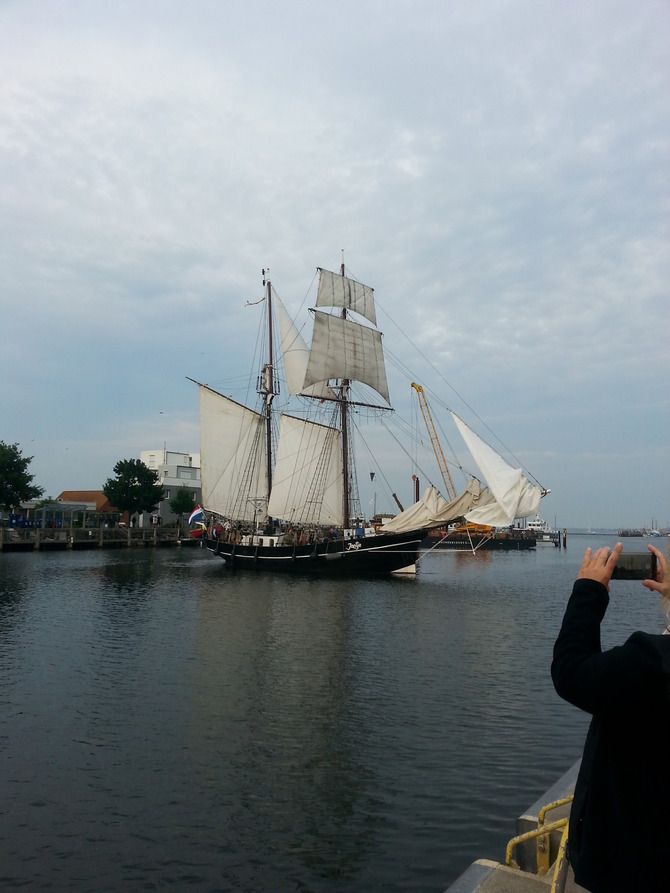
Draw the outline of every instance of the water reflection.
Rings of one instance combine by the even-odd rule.
[[[145,595],[156,583],[156,576],[160,574],[163,566],[161,562],[155,560],[156,556],[154,550],[144,550],[137,555],[131,552],[115,553],[109,553],[109,558],[99,569],[100,579],[106,591],[111,591],[119,593],[131,593],[135,595]]]
[[[0,832],[6,856],[0,875],[4,886],[70,891],[139,889],[148,886],[198,891],[280,889],[434,891],[444,889],[475,857],[500,858],[515,818],[580,754],[586,720],[556,697],[548,673],[551,649],[580,556],[552,549],[544,553],[439,554],[428,559],[416,581],[321,581],[230,573],[200,550],[28,555],[0,556],[0,607],[4,822]],[[623,584],[614,593],[603,634],[606,642],[633,628],[658,629],[658,602]]]
[[[298,859],[313,874],[326,879],[347,880],[354,876],[364,861],[374,822],[359,817],[373,815],[374,773],[361,763],[359,743],[371,733],[357,716],[356,734],[352,735],[352,707],[356,677],[356,660],[351,641],[353,583],[306,583],[299,597],[287,593],[288,580],[236,576],[214,585],[201,601],[197,646],[199,658],[189,750],[205,786],[227,791],[236,778],[236,803],[224,824],[227,843],[238,851],[240,862],[230,880],[243,885],[251,883],[257,872],[267,872],[270,862]],[[264,831],[264,839],[246,840],[251,815]]]

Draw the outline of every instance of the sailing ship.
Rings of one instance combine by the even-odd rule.
[[[477,523],[508,526],[516,519],[536,513],[543,489],[530,483],[520,469],[514,469],[455,415],[454,419],[489,486],[473,476],[460,496],[448,502],[432,485],[414,505],[373,528],[359,510],[351,415],[358,407],[379,413],[391,411],[381,332],[377,329],[374,290],[347,275],[343,263],[339,273],[319,268],[312,337],[309,348],[263,270],[265,353],[256,386],[257,400],[254,409],[190,378],[199,387],[200,411],[202,505],[209,521],[202,539],[209,550],[233,567],[294,573],[349,575],[414,572],[421,543],[428,529],[463,518]],[[298,410],[274,410],[281,389],[280,368],[289,395],[300,404]],[[361,399],[356,383],[372,388],[373,398]],[[278,346],[273,332],[277,321],[280,335]]]

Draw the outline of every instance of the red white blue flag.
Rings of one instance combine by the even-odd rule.
[[[198,505],[189,516],[188,523],[190,524],[202,517],[203,519],[205,515],[204,510]]]

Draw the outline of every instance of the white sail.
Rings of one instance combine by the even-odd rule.
[[[271,517],[295,523],[342,526],[343,482],[341,463],[341,436],[337,429],[287,415],[281,415],[279,440],[268,512]]]
[[[303,388],[309,355],[309,349],[279,297],[275,294],[273,298],[273,305],[278,318],[284,369],[288,390],[291,395],[306,394],[313,396],[335,399],[335,392],[323,382],[318,383],[308,388]]]
[[[497,527],[508,526],[517,518],[523,518],[537,513],[542,492],[539,486],[533,486],[523,474],[522,469],[512,467],[503,458],[468,427],[456,414],[452,413],[455,422],[470,452],[481,471],[488,486],[495,499],[495,504],[475,506],[472,511],[465,514],[465,518],[473,523],[486,524]]]
[[[374,300],[374,290],[370,287],[344,276],[319,268],[320,277],[317,293],[316,307],[338,307],[354,311],[368,319],[372,324],[376,325],[376,314]]]
[[[304,385],[306,387],[331,379],[352,379],[367,384],[375,390],[389,403],[388,387],[381,341],[381,333],[368,327],[319,311],[315,311],[313,337]]]
[[[206,509],[240,521],[256,521],[267,516],[267,487],[266,454],[262,417],[257,413],[205,386],[200,385],[200,415],[202,504]]]
[[[487,489],[482,487],[479,481],[471,479],[463,493],[451,502],[447,503],[443,496],[433,487],[428,488],[419,501],[391,519],[385,521],[381,528],[383,532],[396,532],[401,533],[445,525],[465,516],[465,514],[478,504],[488,504],[493,502],[493,498]]]

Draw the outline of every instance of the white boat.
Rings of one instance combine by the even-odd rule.
[[[347,276],[343,264],[339,274],[320,268],[311,346],[307,346],[264,272],[263,322],[267,347],[256,383],[257,403],[253,409],[197,381],[200,395],[202,505],[209,518],[205,546],[233,567],[317,574],[358,574],[414,571],[420,544],[428,529],[464,518],[474,523],[508,527],[517,519],[535,514],[545,491],[507,463],[454,414],[454,419],[487,484],[473,477],[461,495],[447,502],[433,486],[412,506],[375,529],[365,522],[357,498],[358,491],[353,446],[352,414],[357,408],[381,413],[391,411],[381,333],[377,329],[373,289]],[[287,407],[278,412],[279,395],[288,396]],[[368,388],[360,397],[359,384]]]
[[[539,542],[554,542],[558,535],[557,531],[553,530],[547,521],[537,515],[526,523],[526,528],[530,533]]]

